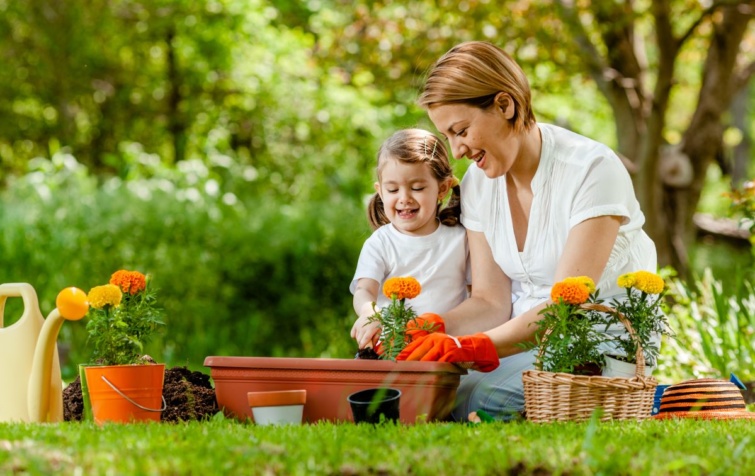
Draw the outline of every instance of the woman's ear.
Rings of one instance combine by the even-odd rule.
[[[495,106],[499,108],[502,112],[507,120],[510,120],[514,118],[516,110],[516,105],[509,93],[499,92],[495,97],[494,102]]]

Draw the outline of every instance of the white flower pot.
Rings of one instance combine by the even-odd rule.
[[[304,405],[284,405],[282,406],[252,407],[252,412],[256,424],[263,425],[301,424]]]
[[[304,405],[306,401],[306,390],[293,390],[291,391],[248,392],[247,397],[255,423],[259,425],[270,425],[301,424],[303,415]]]
[[[605,362],[606,364],[602,372],[602,376],[609,377],[632,378],[636,376],[636,364],[627,362],[605,355]],[[651,376],[655,367],[651,366],[645,365],[645,376]]]

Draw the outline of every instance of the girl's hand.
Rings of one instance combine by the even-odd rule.
[[[369,316],[360,316],[355,322],[351,330],[351,337],[357,341],[359,350],[368,347],[374,347],[375,344],[379,335],[380,326],[378,321],[369,322]]]

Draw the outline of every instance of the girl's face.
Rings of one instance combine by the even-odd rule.
[[[507,94],[503,98],[503,106],[495,105],[485,110],[464,104],[449,104],[430,107],[428,114],[438,131],[447,138],[453,155],[456,159],[467,158],[474,161],[479,168],[490,178],[500,177],[511,169],[521,149],[521,139],[514,131],[509,122],[514,113],[514,102]]]
[[[429,235],[437,229],[438,225],[436,214],[438,200],[442,198],[448,190],[448,183],[439,184],[437,179],[432,174],[429,166],[420,163],[414,164],[408,164],[392,158],[386,158],[380,173],[380,181],[375,183],[375,189],[382,199],[386,215],[390,221],[401,233],[414,236],[422,236]]]

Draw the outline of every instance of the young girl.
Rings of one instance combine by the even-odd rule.
[[[363,245],[350,290],[353,294],[353,305],[358,317],[351,330],[351,334],[361,349],[372,346],[379,333],[378,323],[368,321],[375,311],[390,302],[382,293],[382,284],[389,277],[411,276],[417,279],[423,288],[418,297],[406,301],[418,315],[426,312],[443,313],[455,307],[467,297],[468,271],[468,251],[465,229],[459,224],[460,210],[460,188],[451,168],[446,147],[436,135],[421,129],[407,129],[396,132],[384,142],[378,153],[376,192],[369,203],[368,214],[374,232]],[[452,195],[446,207],[441,209],[443,200],[450,190]]]

